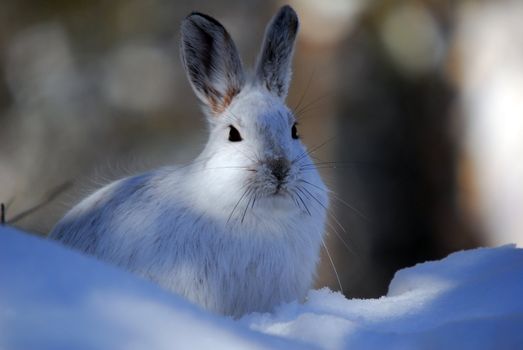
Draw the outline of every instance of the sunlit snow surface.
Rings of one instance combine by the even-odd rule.
[[[523,250],[511,246],[467,251],[454,254],[441,261],[421,264],[397,273],[385,298],[367,300],[347,300],[341,295],[325,289],[310,292],[308,301],[304,304],[292,303],[280,306],[273,314],[251,314],[238,321],[206,313],[146,281],[45,240],[6,228],[0,228],[0,349],[278,349],[304,349],[308,348],[343,349],[523,349]]]

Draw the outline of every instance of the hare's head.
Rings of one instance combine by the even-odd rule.
[[[309,211],[305,203],[312,201],[306,199],[324,187],[298,135],[295,117],[285,103],[291,76],[291,64],[298,27],[298,18],[292,7],[284,6],[277,13],[267,27],[262,47],[253,74],[246,74],[234,43],[226,29],[217,21],[209,16],[198,13],[191,14],[183,21],[181,49],[182,60],[190,82],[198,98],[203,102],[211,130],[209,141],[204,152],[208,168],[229,171],[216,171],[221,188],[234,193],[231,197],[236,205],[243,200],[243,205],[271,206],[284,209],[291,207]]]

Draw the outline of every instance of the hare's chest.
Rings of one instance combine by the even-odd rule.
[[[268,311],[282,302],[286,302],[303,298],[311,284],[316,261],[310,254],[305,254],[296,243],[291,244],[284,239],[273,238],[265,240],[254,240],[248,243],[242,240],[229,242],[226,250],[217,249],[214,255],[209,256],[210,260],[204,264],[208,266],[206,280],[209,295],[218,312],[234,315],[239,315],[255,311]],[[214,295],[215,291],[219,291],[219,295]]]
[[[238,316],[253,311],[268,311],[283,302],[302,299],[311,285],[317,260],[318,250],[305,232],[299,232],[296,236],[263,234],[258,232],[249,232],[236,235],[225,232],[219,232],[208,229],[201,234],[178,235],[176,240],[162,247],[169,247],[165,255],[169,255],[161,264],[164,268],[151,269],[154,278],[166,287],[209,310],[219,313]]]

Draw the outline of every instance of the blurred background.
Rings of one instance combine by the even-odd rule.
[[[310,148],[322,145],[314,153],[324,179],[333,191],[328,246],[347,297],[374,297],[384,294],[395,270],[420,262],[440,258],[456,250],[509,243],[523,244],[523,15],[523,1],[435,0],[374,1],[368,0],[290,1],[302,20],[294,62],[294,74],[288,103],[300,116],[300,134]],[[110,180],[166,164],[189,162],[199,153],[207,139],[204,117],[183,73],[178,50],[179,26],[184,16],[195,10],[213,15],[230,30],[247,67],[253,65],[265,26],[282,2],[274,1],[56,0],[1,0],[0,11],[0,202],[7,203],[7,221],[21,228],[45,235],[63,214],[81,198]],[[317,285],[339,289],[327,252],[323,252]],[[23,218],[16,216],[37,205],[44,204]],[[63,191],[55,191],[70,181],[75,183]]]

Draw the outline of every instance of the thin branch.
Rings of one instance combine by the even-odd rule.
[[[5,203],[0,203],[0,225],[4,225],[5,223],[5,214],[6,208],[4,204]]]
[[[20,213],[11,219],[8,223],[12,224],[21,220],[27,216],[31,214],[48,204],[52,201],[62,193],[71,187],[73,183],[72,181],[68,181],[56,187],[50,191],[46,194],[41,202],[30,208]]]

